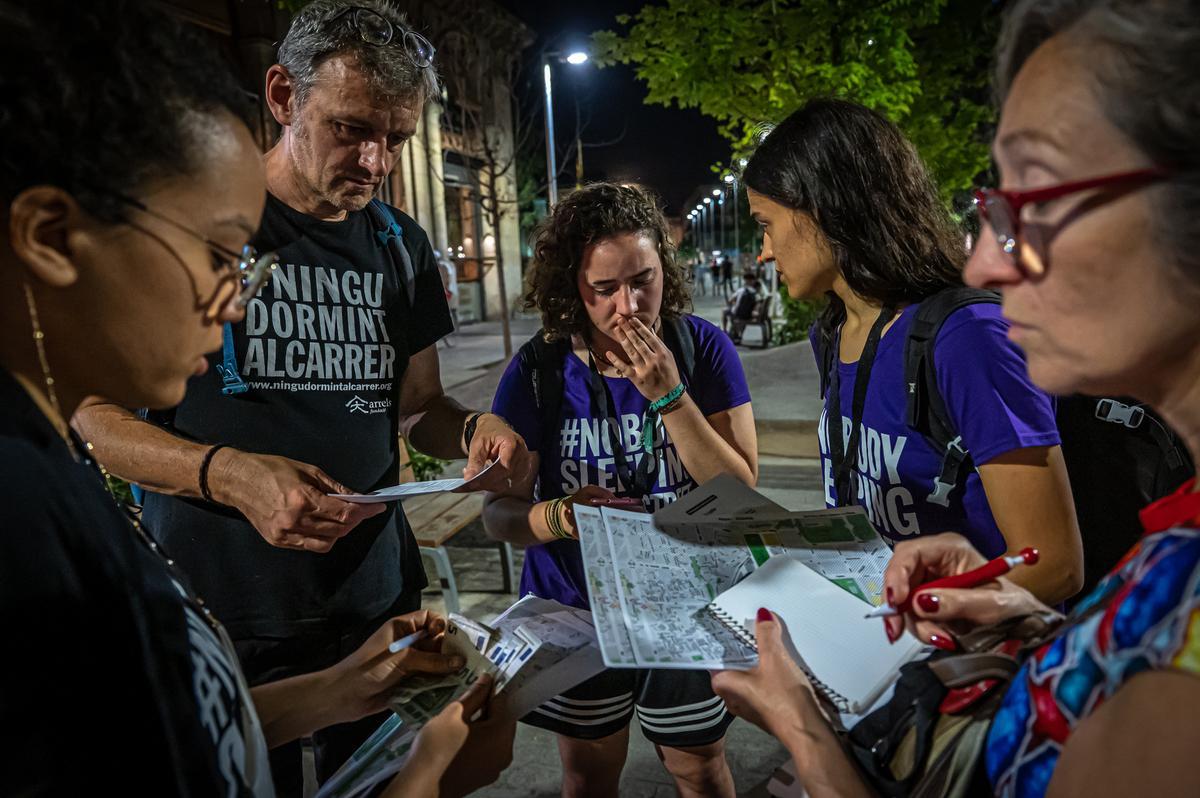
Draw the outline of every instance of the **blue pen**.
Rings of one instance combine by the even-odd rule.
[[[421,629],[417,631],[399,639],[390,644],[387,651],[392,654],[398,653],[408,648],[426,636],[426,629]]]

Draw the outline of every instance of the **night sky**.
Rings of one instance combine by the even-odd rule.
[[[583,132],[585,179],[633,180],[647,185],[662,195],[669,213],[678,214],[682,203],[698,184],[715,182],[709,165],[729,158],[728,144],[716,133],[716,122],[694,111],[641,104],[647,90],[629,67],[619,66],[598,69],[590,63],[580,66],[556,64],[553,78],[556,137],[560,162],[575,134],[575,98],[585,125]],[[535,68],[542,48],[567,51],[585,47],[592,31],[614,27],[617,14],[636,12],[644,3],[640,0],[574,0],[497,0],[532,29],[540,37],[525,53],[527,62],[533,66],[528,102],[540,102],[540,75]],[[575,172],[573,160],[567,167],[560,184],[566,187]],[[590,147],[586,144],[615,141],[605,146]]]

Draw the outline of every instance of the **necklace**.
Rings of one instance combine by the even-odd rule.
[[[618,377],[625,378],[624,371],[620,368],[613,365],[606,360],[602,360],[596,353],[589,343],[586,347],[592,360],[597,373],[601,373],[601,363],[614,369]]]
[[[174,560],[166,555],[159,544],[148,534],[134,510],[112,493],[110,486],[111,473],[93,456],[94,446],[89,442],[83,441],[71,430],[71,448],[77,460],[94,469],[101,478],[108,494],[133,529],[139,541],[163,562],[173,583],[175,583],[185,601],[207,624],[220,637],[222,630],[220,623],[207,607],[203,599],[195,595],[187,584],[186,578],[177,567]]]

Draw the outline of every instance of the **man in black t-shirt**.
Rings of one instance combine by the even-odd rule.
[[[367,492],[397,482],[401,433],[423,452],[448,459],[468,455],[467,477],[493,459],[501,464],[482,479],[481,489],[502,490],[533,466],[523,441],[497,415],[467,411],[442,392],[436,342],[453,329],[440,276],[427,236],[410,217],[370,201],[422,120],[422,109],[437,90],[431,48],[391,7],[378,0],[311,3],[297,15],[266,78],[265,99],[283,132],[265,158],[269,197],[254,247],[279,253],[279,266],[261,294],[247,304],[245,320],[227,329],[226,350],[190,381],[185,401],[171,415],[141,422],[126,409],[101,403],[75,416],[109,470],[147,488],[144,523],[182,567],[234,639],[248,679],[254,684],[330,666],[355,649],[387,618],[418,608],[425,581],[418,548],[399,504],[355,505],[331,498],[330,493]],[[319,778],[327,778],[381,721],[378,717],[314,734]],[[293,746],[271,754],[275,781],[281,795],[301,793],[299,747]]]

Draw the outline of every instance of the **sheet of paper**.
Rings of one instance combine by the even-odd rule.
[[[732,478],[718,477],[652,515],[608,508],[577,507],[576,516],[595,627],[604,661],[610,667],[709,668],[750,668],[756,659],[733,634],[703,609],[717,595],[733,586],[772,558],[788,553],[849,593],[877,606],[882,589],[882,576],[892,551],[870,524],[862,508],[840,508],[803,512],[788,512]]]
[[[593,620],[604,661],[612,667],[632,667],[638,664],[629,632],[625,624],[618,585],[619,577],[613,565],[608,534],[599,508],[578,505],[573,509],[582,550]]]
[[[705,517],[695,526],[659,522],[659,514],[655,514],[655,524],[666,534],[688,538],[698,535],[718,541],[742,541],[754,556],[757,565],[786,552],[844,589],[876,607],[882,602],[883,575],[892,554],[892,549],[873,527],[862,508],[857,506],[800,512],[764,510],[749,518],[744,515],[716,515]]]
[[[731,623],[741,625],[748,634],[753,632],[757,608],[766,606],[777,613],[785,627],[785,642],[793,658],[808,671],[818,689],[824,685],[828,696],[838,699],[842,711],[861,712],[873,703],[881,691],[897,677],[900,665],[912,658],[922,647],[918,640],[907,634],[892,645],[882,634],[878,622],[864,617],[865,604],[792,557],[782,556],[772,558],[751,576],[717,598],[713,607]]]
[[[339,770],[320,787],[314,798],[352,798],[399,771],[406,761],[418,730],[403,723],[399,717],[393,714],[371,735]]]
[[[456,614],[447,631],[446,646],[468,660],[462,672],[441,677],[408,677],[393,697],[394,713],[317,792],[318,798],[353,798],[397,772],[405,762],[420,727],[482,672],[492,672],[496,679],[492,709],[516,719],[604,669],[589,611],[530,596],[524,597],[487,625]]]
[[[726,516],[732,515],[753,516],[766,511],[786,512],[785,509],[730,475],[721,474],[657,511],[654,517],[661,523],[677,523],[698,522],[709,516],[721,515]]]
[[[755,659],[732,633],[704,610],[712,599],[754,569],[753,560],[747,551],[739,557],[733,547],[717,545],[699,536],[691,541],[659,533],[650,515],[604,508],[601,512],[610,545],[610,554],[623,622],[629,635],[636,665],[642,667],[696,669],[751,667]]]
[[[494,462],[488,465],[471,479],[453,478],[407,483],[381,489],[368,494],[329,494],[330,496],[352,503],[374,503],[396,501],[413,496],[452,491],[472,485],[497,464]]]

